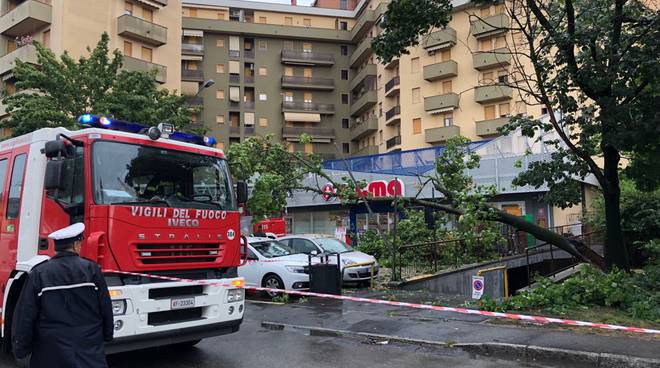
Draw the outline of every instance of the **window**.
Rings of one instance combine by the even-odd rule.
[[[283,41],[283,49],[288,50],[292,50],[294,49],[294,45],[293,41],[288,40],[284,40],[286,41]]]
[[[442,116],[442,120],[443,126],[447,127],[453,125],[453,113],[449,112],[451,113],[446,113],[443,115]]]
[[[344,93],[342,94],[341,95],[341,103],[344,104],[348,104],[349,102],[349,95]]]
[[[50,45],[50,29],[43,32],[43,45],[47,47],[51,46]]]
[[[350,151],[350,147],[349,143],[342,143],[342,149],[343,153],[348,154]]]
[[[232,51],[240,51],[240,38],[237,36],[229,36],[229,50]],[[231,51],[230,54],[231,56]]]
[[[505,36],[500,36],[495,39],[495,48],[501,48],[506,47],[506,40]]]
[[[127,56],[131,57],[132,55],[132,43],[127,41],[124,41],[124,55]]]
[[[153,61],[152,56],[152,49],[147,47],[142,46],[142,59],[146,61],[151,62]]]
[[[448,50],[445,50],[440,53],[441,59],[441,61],[446,61],[451,60],[451,49],[446,49]]]
[[[287,76],[293,76],[294,72],[293,74],[293,67],[288,67],[288,66],[284,68],[284,75]]]
[[[285,240],[285,241],[289,247],[294,249],[297,253],[310,254],[314,251],[318,252],[320,250],[310,241],[305,239],[297,238],[292,239]]]
[[[416,118],[414,119],[413,120],[413,134],[418,135],[416,134],[421,134],[422,129],[421,128],[421,118]]]
[[[499,71],[498,72],[498,83],[507,83],[508,81],[508,72],[505,70],[501,70]]]
[[[222,20],[226,20],[228,19],[226,11],[218,11],[217,14],[217,19]]]
[[[268,47],[267,40],[259,40],[258,43],[258,47],[259,51],[267,51]]]
[[[485,7],[480,9],[480,13],[481,17],[486,17],[490,16],[490,7]]]
[[[225,73],[225,69],[224,64],[217,64],[216,67],[216,73],[220,74],[224,74]]]
[[[412,103],[415,104],[420,103],[421,101],[421,95],[420,88],[418,87],[412,89]]]
[[[192,17],[197,17],[197,9],[189,9],[189,16]]]
[[[153,11],[150,9],[146,8],[142,8],[142,18],[147,21],[149,22],[153,22]]]
[[[541,110],[541,114],[544,115],[549,114],[548,108],[544,107]]]
[[[482,83],[488,84],[493,82],[493,72],[491,71],[487,72],[484,72],[482,75]]]
[[[306,103],[312,103],[313,101],[313,94],[310,92],[304,92],[303,102],[304,101]]]
[[[494,10],[494,14],[504,14],[505,12],[505,4],[496,4]]]
[[[5,180],[4,180],[7,168],[8,162],[7,158],[2,160],[0,160],[0,193],[4,193],[4,184]]]
[[[303,52],[312,52],[312,44],[310,43],[303,43]]]
[[[267,22],[267,18],[265,17],[261,17],[261,15],[258,19],[258,23],[266,24]]]
[[[133,4],[129,1],[125,1],[124,4],[124,14],[132,15],[133,13]]]
[[[289,91],[285,92],[284,93],[284,101],[291,102],[293,102],[293,92]]]
[[[268,72],[267,74],[267,68],[265,67],[259,67],[259,68],[258,72],[260,76],[267,76]]]
[[[216,123],[219,124],[224,124],[225,122],[224,115],[216,115]]]
[[[262,127],[267,127],[268,125],[268,119],[264,117],[260,117],[259,120],[259,126]]]
[[[303,70],[303,76],[306,78],[312,78],[313,72],[312,73],[312,68],[306,67]]]
[[[379,102],[378,106],[379,116],[380,117],[384,116],[383,115],[383,111],[382,102]]]
[[[348,46],[344,45],[341,45],[340,48],[340,52],[342,56],[347,56],[348,54]]]
[[[442,88],[443,94],[451,93],[452,91],[452,81],[450,80],[446,81],[445,80],[442,84]]]
[[[341,76],[341,80],[348,80],[349,78],[349,71],[346,69],[342,69],[340,72]]]
[[[311,19],[309,18],[304,18],[303,21],[303,25],[306,27],[311,27]]]
[[[26,154],[20,154],[14,158],[14,162],[13,165],[7,204],[6,215],[7,219],[14,219],[18,217],[20,208],[20,204],[26,160]]]
[[[231,60],[229,62],[229,73],[232,74],[240,74],[240,65],[239,61]]]
[[[259,93],[259,100],[262,101],[267,101],[267,94],[263,93]]]
[[[312,153],[314,152],[313,145],[314,144],[308,143],[304,145],[304,152],[307,153]]]
[[[293,25],[293,18],[291,17],[285,17],[284,20],[284,25],[290,26]]]
[[[339,29],[342,30],[347,30],[348,28],[348,23],[345,21],[340,21],[339,24]]]
[[[379,130],[379,144],[382,144],[384,140],[383,134],[383,130]]]
[[[342,118],[341,123],[342,121],[342,128],[347,129],[349,128],[349,119],[347,118]]]
[[[491,39],[487,39],[485,40],[481,40],[480,43],[480,51],[491,51],[493,47],[492,43],[493,44]]]
[[[252,112],[245,112],[244,115],[244,125],[249,126],[254,126],[255,118],[254,113]]]
[[[220,48],[224,48],[225,46],[225,42],[224,38],[218,38],[216,41],[216,47]]]
[[[506,117],[510,115],[510,103],[506,102],[508,103],[505,103],[499,104],[499,116],[502,117]]]
[[[217,90],[216,93],[216,99],[223,100],[225,99],[225,94],[224,90]]]
[[[420,62],[419,57],[416,57],[411,59],[411,72],[414,73],[419,73],[420,71]]]
[[[489,105],[484,107],[484,116],[485,120],[488,120],[495,119],[496,115],[495,109],[495,105]]]

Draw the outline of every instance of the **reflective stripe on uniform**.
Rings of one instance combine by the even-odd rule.
[[[85,283],[82,283],[66,285],[48,287],[42,288],[38,294],[39,298],[44,292],[49,291],[57,290],[70,289],[82,287],[94,287],[95,290],[98,290],[97,286],[93,283],[89,282]]]

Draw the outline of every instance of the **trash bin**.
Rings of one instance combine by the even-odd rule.
[[[329,262],[330,256],[326,254],[315,256],[309,255],[310,292],[338,295],[341,295],[342,277],[339,266],[340,262],[340,255],[337,253],[337,263],[333,264]],[[319,259],[319,263],[313,263],[312,259]]]

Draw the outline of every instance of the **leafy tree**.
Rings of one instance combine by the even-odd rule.
[[[547,142],[556,149],[551,160],[533,164],[514,181],[517,185],[550,186],[546,201],[564,207],[577,203],[580,198],[575,178],[595,177],[601,188],[605,205],[606,231],[605,256],[607,265],[627,269],[629,264],[621,227],[620,192],[621,157],[625,156],[629,163],[625,170],[641,189],[652,190],[660,184],[660,148],[658,141],[660,123],[657,108],[660,104],[658,85],[660,74],[660,14],[655,7],[645,5],[643,1],[612,0],[568,0],[558,1],[512,0],[505,2],[511,36],[507,41],[513,64],[507,85],[517,90],[528,103],[543,105],[549,111],[549,122],[528,118],[513,118],[503,132],[521,128],[524,135],[532,137],[541,132],[555,131],[559,139]],[[381,25],[385,31],[373,41],[374,50],[383,62],[388,62],[419,43],[421,37],[434,29],[445,27],[450,19],[450,0],[393,0]],[[479,0],[475,4],[490,4],[494,1]],[[476,14],[471,14],[472,20],[482,19]],[[596,159],[602,156],[602,166]]]
[[[11,116],[1,122],[1,126],[11,128],[14,137],[45,127],[60,127],[75,128],[77,116],[87,113],[101,114],[119,119],[153,125],[166,121],[181,129],[190,123],[191,110],[185,105],[185,97],[158,87],[155,78],[155,71],[148,73],[121,70],[122,56],[118,50],[109,51],[109,37],[105,32],[94,49],[87,49],[90,53],[88,57],[81,57],[76,61],[66,52],[58,59],[51,50],[36,42],[34,44],[37,50],[38,66],[16,60],[13,71],[18,92],[9,96],[4,96],[3,102]]]

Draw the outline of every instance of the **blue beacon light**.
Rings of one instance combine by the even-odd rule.
[[[217,142],[217,140],[213,137],[209,136],[205,136],[203,139],[205,144],[208,146],[214,146]]]

